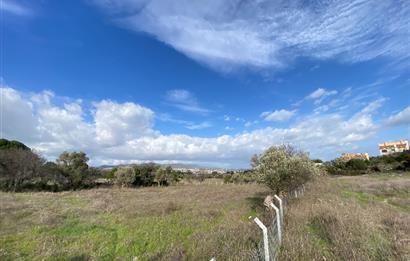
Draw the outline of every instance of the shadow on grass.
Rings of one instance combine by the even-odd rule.
[[[247,197],[246,199],[250,205],[251,209],[256,212],[260,212],[264,211],[265,207],[263,203],[266,196],[270,194],[267,190],[266,192],[259,192],[255,194],[255,195],[251,197]]]
[[[90,257],[84,254],[80,254],[82,255],[79,255],[71,257],[68,258],[67,261],[86,261],[90,260]]]

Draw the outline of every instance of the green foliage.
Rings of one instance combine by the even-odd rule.
[[[58,158],[56,161],[58,165],[62,170],[65,176],[70,180],[72,188],[78,188],[87,187],[84,181],[85,181],[89,172],[89,168],[87,162],[89,159],[84,152],[74,152],[70,153],[65,150]]]
[[[135,172],[133,168],[120,168],[116,170],[115,175],[115,180],[116,184],[123,186],[131,186],[134,182],[136,178]]]
[[[363,174],[367,173],[369,162],[361,159],[352,159],[348,161],[344,161],[340,159],[337,159],[332,161],[325,164],[325,167],[328,173],[332,175],[350,175],[350,176]]]
[[[244,170],[246,171],[240,171],[234,172],[230,171],[223,175],[224,184],[225,183],[229,183],[242,184],[253,183],[258,181],[258,177],[255,172],[248,170]]]
[[[29,150],[31,149],[24,144],[18,141],[12,140],[11,141],[6,139],[0,139],[0,150],[9,149],[16,149]]]
[[[138,186],[151,186],[155,183],[156,183],[155,179],[156,173],[160,168],[160,166],[156,164],[152,163],[145,163],[147,164],[136,165],[133,167],[136,175],[136,178],[133,184],[133,185]]]
[[[309,180],[314,175],[318,174],[319,170],[315,167],[314,163],[310,160],[307,153],[300,151],[289,145],[283,145],[281,146],[273,146],[260,155],[252,158],[252,162],[253,170],[258,174],[260,181],[266,185],[276,193],[283,191],[290,191],[300,186]]]
[[[359,159],[352,159],[346,162],[346,168],[350,170],[360,171],[364,171],[367,170],[368,165],[368,161],[367,160]]]

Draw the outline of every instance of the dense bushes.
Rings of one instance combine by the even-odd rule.
[[[334,175],[358,175],[377,172],[402,171],[410,171],[410,151],[404,151],[406,152],[397,153],[390,155],[374,157],[371,157],[370,160],[352,159],[348,161],[344,161],[340,159],[338,159],[325,163],[325,167],[328,173]]]
[[[367,171],[369,164],[369,162],[365,160],[359,159],[352,159],[348,161],[344,161],[340,159],[338,159],[325,163],[325,166],[328,173],[334,175],[356,175],[365,174]]]
[[[265,184],[276,193],[283,191],[286,192],[290,191],[300,186],[309,180],[313,176],[319,173],[319,171],[313,162],[309,158],[307,153],[300,151],[289,145],[284,145],[280,146],[273,146],[260,155],[255,155],[252,159],[252,164],[254,172],[258,175],[260,181]]]
[[[145,163],[147,164],[134,165],[126,167],[122,167],[115,170],[114,175],[116,183],[123,186],[155,186],[153,185],[162,186],[166,186],[170,184],[175,183],[179,181],[182,175],[180,172],[174,171],[171,167],[163,168],[159,165],[152,163]]]
[[[244,184],[256,182],[258,182],[258,178],[257,174],[253,171],[249,170],[243,170],[245,171],[231,172],[233,171],[228,172],[225,174],[223,176],[224,183]]]

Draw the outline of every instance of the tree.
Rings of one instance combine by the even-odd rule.
[[[280,146],[273,146],[260,155],[252,158],[253,171],[258,175],[260,181],[265,184],[277,194],[280,192],[288,192],[298,187],[306,182],[314,175],[318,173],[318,170],[305,152],[298,150],[289,145],[282,145]]]
[[[155,182],[156,182],[158,186],[165,185],[169,184],[168,183],[168,174],[171,174],[165,169],[160,168],[156,170],[155,175]]]
[[[29,186],[37,179],[41,179],[41,168],[45,162],[45,161],[41,156],[30,150],[23,149],[19,148],[0,149],[0,185],[3,189],[8,190],[15,191],[19,191],[25,188],[25,186]]]
[[[84,179],[85,179],[88,173],[88,166],[87,162],[89,159],[84,152],[74,152],[70,153],[65,150],[58,158],[56,161],[59,166],[63,171],[65,175],[69,178],[73,187],[76,188],[81,187]]]
[[[152,186],[155,182],[155,177],[156,171],[160,168],[158,164],[152,163],[147,163],[143,164],[134,166],[134,170],[136,174],[136,178],[134,182],[134,185],[139,186]]]
[[[136,177],[134,169],[129,167],[127,168],[120,168],[116,170],[115,175],[115,180],[116,184],[123,186],[121,187],[127,186],[131,186],[134,182]]]

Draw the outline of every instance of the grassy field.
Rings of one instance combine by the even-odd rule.
[[[377,175],[346,177],[335,177],[323,178],[310,185],[308,190],[302,198],[293,200],[286,215],[286,223],[285,238],[281,253],[280,260],[410,260],[410,173],[398,175]]]
[[[136,257],[140,260],[208,260],[212,257],[222,260],[249,260],[259,236],[257,229],[248,221],[248,217],[263,209],[258,209],[257,204],[261,204],[267,190],[257,185],[230,185],[203,184],[199,185],[187,185],[158,188],[124,189],[98,189],[56,193],[0,193],[1,200],[0,239],[0,260],[131,260]]]
[[[136,257],[140,260],[209,260],[212,256],[219,260],[250,260],[261,237],[256,225],[248,220],[249,215],[263,216],[265,211],[262,205],[263,197],[270,192],[260,185],[204,184],[198,185],[189,184],[160,188],[120,189],[98,189],[56,193],[1,193],[0,246],[0,260],[132,260]],[[410,174],[396,175],[378,175],[347,177],[322,177],[309,185],[303,197],[291,200],[286,210],[284,239],[279,260],[410,260]]]

